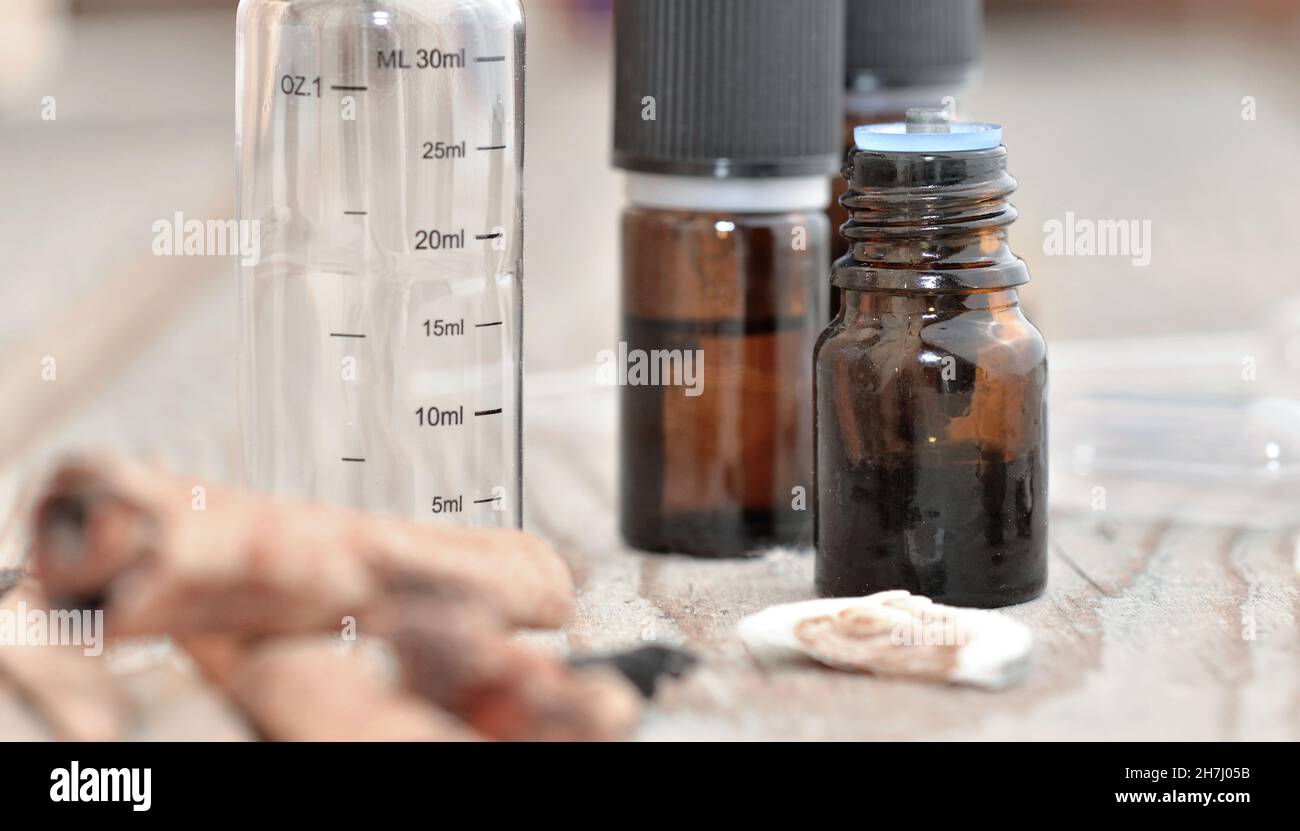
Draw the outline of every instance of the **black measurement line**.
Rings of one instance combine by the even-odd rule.
[[[330,333],[329,337],[335,338],[339,338],[362,339],[366,338],[366,335],[362,334],[340,333]]]
[[[502,145],[480,146],[476,150],[483,151],[489,151],[502,150],[506,149],[507,145]]]
[[[505,235],[502,233],[493,233],[491,234],[476,235],[475,238],[477,240],[488,240],[497,239],[502,237]]]
[[[503,412],[503,409],[499,408],[497,409],[488,410],[482,411],[476,411],[474,416],[484,416],[500,414]]]
[[[344,211],[344,214],[348,216],[367,216],[369,211]]]
[[[503,326],[503,321],[496,321],[498,322],[484,323],[475,325],[475,328],[485,328],[499,326]]]
[[[475,500],[473,504],[483,504],[494,503],[500,500],[494,497],[495,498],[483,499]]]
[[[342,460],[343,462],[354,463],[363,463],[367,460],[363,458],[350,457],[343,457]]]
[[[480,63],[499,62],[503,62],[506,60],[505,56],[487,56],[483,57],[476,57],[475,60]]]
[[[333,85],[330,90],[339,91],[368,91],[368,86],[352,85]]]

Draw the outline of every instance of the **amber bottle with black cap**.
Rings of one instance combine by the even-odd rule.
[[[830,198],[830,173],[838,166],[843,62],[843,4],[836,0],[619,0],[615,7],[615,164],[627,173],[628,204],[622,219],[623,344],[619,353],[630,361],[649,361],[659,374],[622,372],[620,476],[622,533],[629,544],[643,550],[710,556],[744,555],[773,546],[812,544],[812,348],[826,318],[830,228],[824,212]],[[697,361],[697,372],[685,380],[671,370]]]
[[[846,0],[844,118],[842,124],[842,154],[850,152],[854,143],[853,131],[859,125],[902,121],[907,110],[918,107],[946,108],[951,115],[959,109],[958,100],[976,77],[983,23],[983,0]],[[832,226],[832,259],[837,259],[848,252],[848,243],[837,231],[849,217],[839,200],[845,191],[846,181],[836,177],[829,215]],[[838,312],[839,294],[833,291],[830,298],[831,316]]]
[[[1000,127],[949,123],[940,111],[910,112],[909,123],[862,127],[846,164],[848,221],[842,231],[852,250],[835,265],[832,281],[842,307],[816,346],[817,591],[824,596],[852,596],[901,588],[955,605],[991,607],[1029,600],[1043,591],[1047,572],[1047,364],[1044,340],[1020,309],[1017,287],[1028,281],[1026,266],[1007,246],[1007,229],[1017,216],[1007,199],[1017,185],[1008,172]]]

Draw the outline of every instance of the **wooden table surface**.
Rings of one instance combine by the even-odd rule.
[[[561,397],[530,401],[534,424],[567,424],[531,439],[533,464],[545,470],[528,477],[527,516],[531,527],[553,540],[570,559],[581,590],[579,613],[564,635],[573,650],[611,649],[643,637],[682,643],[707,658],[695,675],[668,690],[652,711],[642,733],[647,738],[752,738],[1105,739],[1300,739],[1300,596],[1296,528],[1248,528],[1135,517],[1116,519],[1101,511],[1056,511],[1052,516],[1049,590],[1039,599],[1004,611],[1032,628],[1036,638],[1033,671],[1022,685],[998,693],[860,676],[810,666],[761,669],[750,660],[733,632],[740,618],[771,604],[811,598],[812,558],[809,552],[779,551],[752,561],[716,561],[630,552],[619,542],[611,498],[616,480],[611,460],[614,395],[594,396],[579,409]]]
[[[533,203],[529,266],[541,289],[530,294],[529,354],[542,369],[527,378],[526,526],[553,541],[571,563],[580,588],[579,612],[564,632],[530,636],[548,646],[581,652],[626,647],[651,638],[685,645],[705,658],[693,676],[665,690],[644,721],[643,738],[1300,738],[1300,606],[1297,497],[1292,480],[1260,487],[1105,474],[1109,506],[1095,511],[1086,497],[1091,480],[1070,471],[1071,446],[1054,445],[1051,581],[1045,597],[1005,612],[1034,628],[1034,668],[1021,686],[995,693],[849,675],[814,667],[757,668],[733,635],[738,619],[767,605],[810,597],[812,560],[808,552],[782,551],[744,562],[641,555],[621,546],[614,508],[616,395],[591,384],[586,366],[614,329],[609,320],[569,327],[575,297],[595,308],[612,302],[613,213],[618,184],[608,176],[597,183],[598,203],[580,202],[565,223],[590,221],[611,241],[592,252],[587,277],[569,272],[571,228]],[[236,340],[234,267],[228,260],[150,256],[151,222],[181,210],[194,217],[230,216],[230,143],[228,111],[229,34],[226,20],[175,27],[149,23],[123,31],[98,22],[73,32],[78,71],[61,99],[68,119],[52,125],[11,118],[3,124],[7,202],[24,207],[0,227],[7,262],[0,288],[0,397],[8,408],[0,428],[0,518],[21,515],[23,485],[64,447],[112,447],[159,460],[201,478],[229,476],[237,445],[233,395]],[[252,734],[163,644],[122,651],[111,660],[139,711],[135,738],[246,738]],[[1206,361],[1133,378],[1087,363],[1096,345],[1071,344],[1049,332],[1055,351],[1053,407],[1063,414],[1100,382],[1135,395],[1159,388],[1241,396],[1239,363],[1259,345],[1249,333],[1192,339],[1206,348]],[[575,175],[573,158],[558,147],[603,148],[605,132],[564,129],[565,118],[604,118],[603,107],[556,94],[537,105],[560,118],[543,126],[536,147],[558,159],[532,173],[538,200]],[[164,88],[126,117],[91,89],[130,90],[125,78],[87,87],[90,70],[121,49],[158,59],[150,74]],[[1094,313],[1094,330],[1130,321],[1124,335],[1144,335],[1131,303],[1090,302],[1071,279],[1064,306],[1042,305],[1068,336]],[[553,86],[584,83],[591,66],[546,46],[543,14],[535,69]],[[49,733],[26,712],[0,705],[0,736],[39,738]],[[22,530],[10,520],[0,536],[0,565],[22,560]],[[1274,289],[1244,285],[1224,308],[1266,307]],[[1134,290],[1165,298],[1159,282],[1188,276],[1156,271]],[[1182,354],[1185,342],[1144,340],[1143,353]],[[1039,219],[1056,211],[1031,190],[1026,199]],[[40,380],[42,361],[57,357],[58,380]],[[1265,211],[1271,223],[1290,223],[1293,209]],[[166,73],[184,63],[196,70],[192,80]],[[1007,52],[990,62],[990,73],[1012,60]],[[1115,346],[1119,365],[1135,347]],[[1042,169],[1056,160],[1021,156]]]
[[[577,614],[563,632],[529,634],[541,646],[581,653],[626,648],[651,639],[686,646],[704,659],[693,675],[666,688],[648,714],[641,733],[645,739],[760,738],[1113,738],[1300,739],[1300,597],[1296,527],[1249,527],[1058,509],[1052,516],[1049,589],[1043,598],[1004,611],[1033,628],[1036,640],[1033,668],[1023,684],[998,693],[852,675],[810,665],[762,669],[751,661],[733,632],[740,618],[765,606],[811,597],[812,557],[808,551],[779,550],[751,560],[708,560],[630,552],[619,539],[613,502],[616,395],[610,389],[588,388],[572,375],[540,377],[529,386],[526,452],[526,525],[558,546],[572,567],[580,591]],[[193,678],[167,647],[154,644],[125,650],[111,659],[139,705],[138,737],[251,736],[229,708]],[[12,713],[0,719],[0,735],[41,735],[30,722],[20,730]]]

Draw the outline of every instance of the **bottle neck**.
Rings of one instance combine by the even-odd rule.
[[[951,292],[929,293],[921,291],[842,290],[841,319],[847,325],[868,324],[928,317],[946,317],[968,311],[983,311],[993,315],[1018,313],[1019,297],[1017,288],[1003,288]]]
[[[840,200],[850,217],[840,230],[851,250],[835,264],[832,281],[838,288],[857,291],[963,292],[1010,288],[1029,281],[1024,263],[1010,251],[1006,230],[1018,215],[1007,199],[1017,186],[1006,170],[1006,150],[998,149],[946,154],[888,153],[853,150],[843,170],[850,188]]]

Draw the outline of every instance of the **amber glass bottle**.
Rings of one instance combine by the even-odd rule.
[[[698,388],[681,385],[624,385],[622,392],[622,532],[631,546],[646,549],[731,557],[776,544],[811,544],[812,414],[807,404],[812,395],[811,354],[825,317],[824,259],[829,241],[829,224],[816,206],[804,212],[752,213],[668,210],[632,205],[623,215],[623,335],[629,354],[698,354]],[[793,248],[791,240],[802,234],[808,245]]]
[[[622,222],[622,362],[629,364],[620,388],[620,524],[626,542],[638,549],[706,556],[740,556],[775,546],[811,546],[813,469],[812,349],[827,320],[830,176],[838,164],[843,62],[843,4],[835,0],[621,0],[615,6],[615,165],[627,172],[627,203]],[[695,370],[685,383],[666,369],[677,364]],[[642,368],[646,361],[660,372],[656,379]]]
[[[1017,214],[1007,200],[1017,184],[1007,172],[999,128],[963,124],[963,133],[863,134],[846,163],[849,256],[838,262],[831,280],[842,307],[815,347],[817,591],[824,596],[848,596],[902,588],[951,604],[985,607],[1007,605],[1036,597],[1045,587],[1047,534],[1046,351],[1043,338],[1021,312],[1016,288],[1029,280],[1025,264],[1008,249],[1006,230]]]
[[[919,107],[944,107],[946,102],[957,104],[977,70],[983,15],[981,0],[846,0],[845,34],[846,38],[843,150],[846,155],[854,145],[853,129],[862,124],[901,121],[908,109]],[[848,243],[837,231],[849,216],[839,200],[845,193],[845,181],[838,177],[834,183],[834,198],[827,212],[832,225],[831,257],[836,260],[848,252]],[[837,293],[831,294],[830,317],[838,313],[840,299]]]

